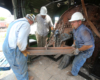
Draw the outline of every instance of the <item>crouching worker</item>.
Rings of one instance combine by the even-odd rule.
[[[3,44],[3,52],[12,69],[14,73],[16,76],[17,80],[33,80],[33,77],[29,77],[28,75],[27,66],[27,58],[28,58],[27,54],[29,54],[26,49],[28,36],[30,31],[30,24],[31,26],[34,22],[35,16],[32,14],[27,14],[26,17],[18,19],[10,23],[9,28],[8,26],[7,34],[5,40]]]
[[[95,47],[93,34],[92,34],[91,30],[87,28],[83,23],[82,25],[82,21],[84,21],[85,20],[82,14],[83,13],[77,12],[76,12],[70,17],[72,18],[68,21],[70,22],[73,29],[73,33],[74,39],[73,48],[75,45],[75,49],[74,53],[75,57],[72,64],[72,68],[71,72],[68,72],[68,76],[69,75],[77,76],[80,69],[84,64],[86,62],[87,58],[91,57],[93,53]]]

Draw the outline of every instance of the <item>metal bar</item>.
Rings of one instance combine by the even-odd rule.
[[[73,47],[48,47],[47,46],[47,50],[58,50],[58,49],[62,50],[69,49],[73,49]],[[29,47],[26,49],[31,50],[45,50],[46,48],[44,47]]]
[[[26,50],[29,50],[27,51],[31,53],[28,55],[49,55],[62,54],[69,54],[73,53],[74,49],[75,48],[69,47],[49,47],[48,46],[47,51],[45,47],[30,47]]]

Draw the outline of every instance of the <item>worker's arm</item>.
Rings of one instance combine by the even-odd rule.
[[[19,49],[23,54],[24,56],[28,56],[26,55],[30,53],[26,50],[27,45],[27,41],[30,30],[30,25],[27,23],[26,23],[22,25],[18,33],[17,45]]]
[[[51,19],[50,17],[49,26],[51,29],[51,31],[54,30],[53,23]]]
[[[49,26],[49,30],[51,30],[50,35],[51,37],[53,35],[54,31],[54,29],[53,24],[51,19],[50,17]]]
[[[93,43],[90,33],[87,31],[85,30],[81,32],[81,39],[83,40],[84,44],[80,49],[79,47],[79,51],[84,51],[90,49],[92,46],[93,48]]]
[[[54,33],[54,30],[53,26],[51,27],[49,27],[50,38]],[[50,33],[50,31],[51,31],[51,32]]]
[[[30,30],[30,25],[27,23],[26,23],[22,25],[18,33],[17,44],[18,47],[20,51],[22,51],[26,50],[27,43],[28,37]]]
[[[89,49],[93,46],[91,45],[84,45],[80,48],[79,49],[78,47],[79,51],[84,51]]]
[[[72,46],[73,47],[75,47],[75,41],[74,39]]]
[[[72,47],[75,47],[75,37],[73,35],[73,42]],[[74,34],[74,31],[70,32]]]
[[[55,30],[54,29],[52,25],[51,30]]]
[[[54,28],[52,27],[51,27],[51,34],[52,36],[54,32]]]
[[[85,30],[81,31],[80,35],[81,33],[81,37],[80,37],[84,43],[82,47],[78,48],[75,49],[74,54],[76,54],[76,55],[81,51],[85,51],[93,47],[93,42],[91,36],[89,32]]]

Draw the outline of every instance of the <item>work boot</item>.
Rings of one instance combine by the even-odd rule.
[[[75,76],[70,72],[68,72],[67,75],[70,76]]]
[[[29,80],[33,80],[33,76],[31,76],[30,75]]]

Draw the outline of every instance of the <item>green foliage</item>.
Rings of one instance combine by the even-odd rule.
[[[36,36],[34,35],[29,35],[29,39],[33,39],[36,40]]]
[[[0,21],[3,21],[7,18],[4,17],[0,17]]]
[[[29,39],[33,39],[36,40],[36,36],[34,35],[29,35]],[[37,47],[37,44],[33,44],[35,45],[31,45],[30,47]]]

